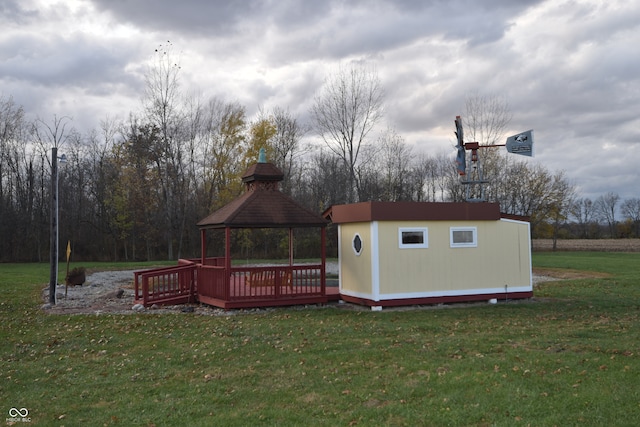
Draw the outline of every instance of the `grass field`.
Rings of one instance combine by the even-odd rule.
[[[15,421],[8,412],[26,407],[30,424],[17,421],[14,425],[73,426],[246,426],[250,425],[385,426],[498,426],[637,425],[640,415],[640,253],[546,252],[534,254],[534,266],[575,279],[539,284],[532,301],[369,312],[336,305],[323,308],[287,308],[229,313],[223,316],[197,316],[189,313],[108,315],[51,315],[40,309],[42,288],[48,277],[48,264],[0,265],[0,374],[0,408],[9,424]],[[97,264],[88,267],[129,269],[131,265]]]

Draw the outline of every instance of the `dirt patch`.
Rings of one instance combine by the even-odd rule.
[[[591,278],[606,278],[612,276],[608,273],[565,269],[543,268],[534,268],[533,273],[534,277],[546,277],[552,280],[586,279]]]

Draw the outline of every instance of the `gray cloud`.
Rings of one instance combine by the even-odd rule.
[[[0,90],[37,115],[71,115],[80,131],[88,130],[107,115],[125,114],[140,107],[145,71],[157,46],[170,40],[181,61],[184,90],[241,102],[251,115],[260,107],[285,107],[305,119],[314,96],[325,76],[342,63],[363,60],[376,66],[386,93],[386,120],[406,141],[431,154],[449,150],[453,135],[453,118],[463,112],[465,97],[474,92],[507,96],[514,116],[508,133],[535,128],[537,157],[529,160],[557,170],[564,169],[585,195],[616,191],[623,197],[637,197],[637,172],[631,161],[640,149],[640,58],[635,53],[640,42],[640,7],[624,0],[605,2],[590,1],[434,0],[299,1],[291,0],[204,1],[144,0],[130,1],[86,0],[76,3],[5,0],[0,6]]]
[[[231,35],[238,30],[237,26],[245,11],[254,11],[260,2],[256,1],[237,2],[220,0],[212,1],[204,1],[190,0],[177,2],[171,1],[140,0],[133,2],[129,2],[105,0],[94,0],[93,2],[100,11],[111,13],[118,21],[128,23],[145,30],[151,30],[155,32],[185,32],[194,34]]]
[[[32,22],[38,18],[38,14],[37,10],[33,8],[25,1],[13,0],[4,0],[0,5],[0,23],[6,24],[13,23],[21,25],[26,25]]]
[[[131,54],[122,43],[118,46],[111,46],[97,43],[94,39],[80,33],[67,37],[63,37],[59,35],[45,35],[37,34],[8,37],[0,43],[0,49],[6,56],[0,64],[0,75],[19,81],[24,80],[37,82],[43,86],[85,86],[89,92],[97,89],[93,85],[98,85],[121,83],[123,79],[130,80],[131,76],[124,73],[124,69],[127,64],[127,54]]]

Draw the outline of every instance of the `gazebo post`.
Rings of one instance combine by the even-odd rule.
[[[225,229],[225,283],[225,299],[229,300],[231,293],[231,288],[230,290],[231,282],[231,229],[228,225]]]
[[[225,226],[225,267],[230,273],[231,265],[231,228],[227,226],[226,228]]]
[[[291,226],[289,229],[289,265],[293,267],[294,257],[294,246],[293,242],[294,240],[293,229]]]
[[[206,249],[207,251],[206,244],[206,230],[205,228],[201,228],[200,232],[201,236],[201,265],[205,265],[206,255]]]

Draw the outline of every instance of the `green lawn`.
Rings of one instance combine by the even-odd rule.
[[[186,313],[109,315],[50,315],[41,310],[41,291],[48,280],[48,264],[0,264],[0,375],[0,407],[8,421],[10,408],[28,408],[31,423],[15,425],[88,426],[116,425],[131,426],[246,426],[250,425],[387,426],[498,426],[637,425],[640,418],[640,253],[534,253],[534,266],[608,273],[607,277],[551,282],[536,287],[534,301],[444,307],[422,310],[385,310],[377,312],[334,306],[323,308],[288,308],[240,312],[222,316],[203,316]],[[92,268],[133,268],[129,265],[95,264]]]

